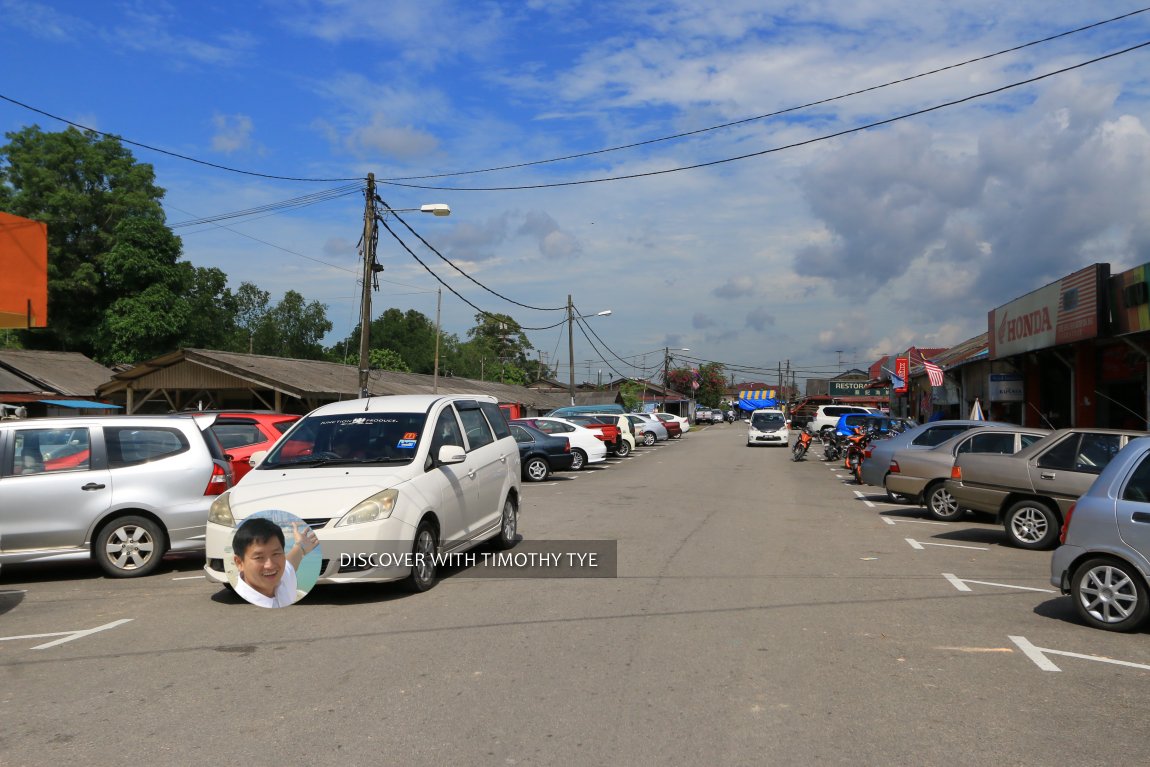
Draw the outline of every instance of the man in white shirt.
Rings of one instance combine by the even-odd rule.
[[[311,527],[304,526],[304,532],[300,533],[298,521],[292,523],[294,545],[288,554],[284,552],[285,537],[279,525],[266,518],[254,517],[242,522],[233,538],[233,558],[239,574],[235,587],[236,593],[253,604],[263,607],[282,607],[295,603],[297,596],[296,571],[303,557],[318,545],[318,539]]]

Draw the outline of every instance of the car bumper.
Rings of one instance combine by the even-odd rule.
[[[1051,585],[1059,589],[1061,593],[1066,594],[1070,592],[1070,566],[1086,552],[1082,547],[1070,545],[1063,545],[1054,550],[1051,560],[1051,570],[1050,581]]]
[[[959,506],[973,511],[998,515],[1001,509],[1002,503],[1007,494],[1001,491],[970,486],[959,481],[947,479],[946,487]]]
[[[758,433],[748,436],[748,444],[762,444],[785,445],[789,445],[789,433],[785,432],[777,432],[775,433]]]
[[[927,481],[921,478],[908,476],[903,474],[889,473],[885,478],[885,488],[891,492],[909,496],[918,496],[923,490]]]
[[[413,546],[415,530],[412,526],[394,516],[380,521],[337,528],[313,528],[319,541],[322,562],[317,584],[330,584],[368,582],[389,582],[403,579],[410,574],[411,568],[405,561]],[[221,584],[232,583],[227,564],[232,558],[231,542],[236,529],[209,522],[207,528],[205,575],[209,581]]]

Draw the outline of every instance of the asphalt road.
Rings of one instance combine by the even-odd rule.
[[[319,587],[291,609],[262,611],[198,579],[199,560],[179,559],[144,579],[107,580],[89,566],[4,568],[0,581],[0,764],[121,763],[181,764],[646,765],[1031,765],[1133,763],[1145,757],[1144,715],[1150,656],[1146,633],[1118,635],[1087,628],[1076,621],[1069,599],[1048,590],[1049,554],[1009,549],[999,528],[976,522],[941,524],[840,477],[814,453],[797,465],[782,448],[746,448],[743,424],[694,428],[685,438],[540,485],[526,485],[520,532],[526,539],[618,540],[617,579],[491,579],[456,571],[425,595],[408,595],[393,587]],[[73,631],[104,628],[45,648]]]

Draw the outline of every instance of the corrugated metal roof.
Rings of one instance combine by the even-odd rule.
[[[11,350],[0,350],[0,367],[38,386],[44,391],[76,397],[94,397],[98,388],[110,380],[113,372],[80,353],[34,350]]]

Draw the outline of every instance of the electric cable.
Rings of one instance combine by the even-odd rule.
[[[393,181],[418,180],[480,174],[540,165],[604,154],[692,136],[762,120],[813,107],[893,86],[986,60],[1099,27],[1150,11],[1150,7],[1145,7],[1118,16],[1008,48],[884,83],[760,115],[754,116],[716,125],[638,142],[547,159],[474,170],[391,178],[386,180]]]
[[[296,209],[358,193],[363,189],[363,184],[351,184],[324,191],[243,210],[220,214],[168,224],[170,229],[184,228],[226,220],[263,214],[272,215],[287,210]]]
[[[581,318],[577,318],[577,325],[584,337],[599,356],[601,361],[614,373],[621,378],[626,377],[614,368],[608,360],[607,361],[588,335],[586,323]]]
[[[394,181],[378,181],[377,183],[398,187],[439,191],[469,192],[519,191],[567,187],[651,177],[701,169],[763,156],[814,144],[934,112],[1033,83],[1150,46],[1149,40],[1130,47],[1040,75],[943,103],[876,121],[780,146],[716,160],[658,170],[587,179],[511,186],[487,187],[459,187],[413,184]]]

